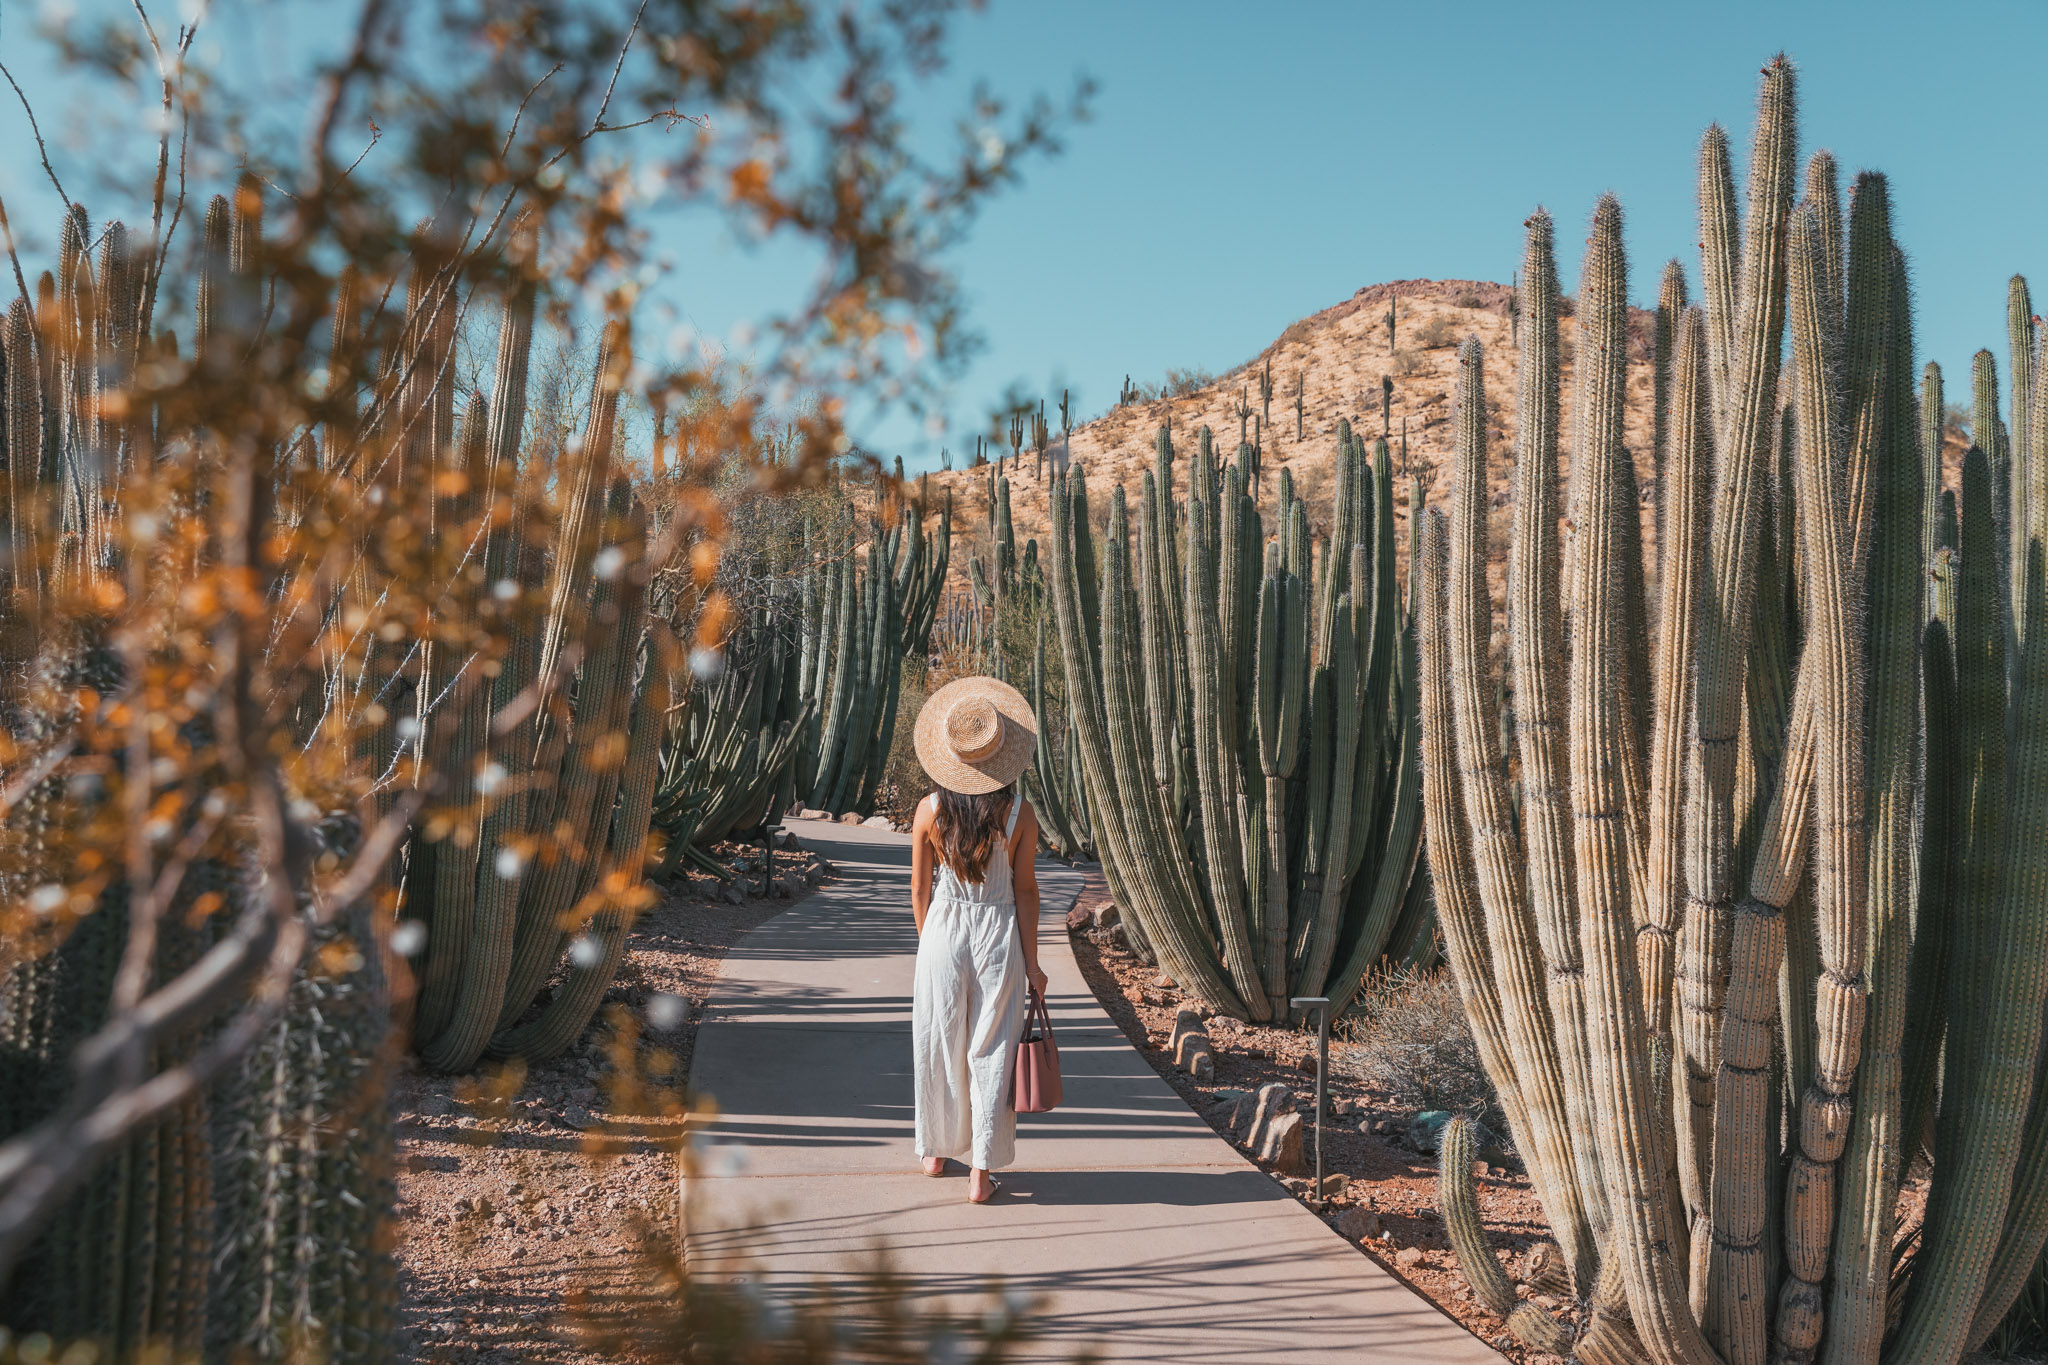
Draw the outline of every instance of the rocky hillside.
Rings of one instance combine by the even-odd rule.
[[[1443,500],[1452,456],[1451,401],[1458,345],[1471,334],[1485,345],[1496,562],[1505,545],[1515,401],[1515,363],[1507,285],[1474,281],[1409,280],[1363,287],[1347,300],[1296,322],[1248,363],[1183,396],[1116,407],[1072,432],[1070,458],[1086,471],[1095,513],[1102,516],[1111,484],[1122,484],[1134,501],[1160,425],[1170,423],[1178,452],[1192,452],[1195,431],[1209,425],[1221,453],[1235,452],[1239,438],[1241,400],[1263,419],[1258,377],[1270,358],[1274,393],[1261,441],[1268,471],[1286,467],[1326,526],[1338,421],[1345,418],[1369,436],[1380,433],[1382,376],[1393,378],[1391,430],[1401,491],[1395,502],[1404,545],[1408,518],[1407,477],[1420,477],[1431,503]],[[1626,437],[1643,488],[1645,545],[1654,553],[1652,430],[1653,314],[1632,309],[1633,338]],[[962,575],[967,557],[985,550],[987,519],[986,469],[933,473],[932,491],[953,490],[958,544],[952,561]],[[1026,538],[1045,534],[1047,494],[1028,449],[1011,477],[1012,514],[1020,549]],[[1574,318],[1561,320],[1565,446],[1571,444]],[[1397,315],[1391,347],[1385,318],[1391,303]],[[1047,474],[1060,454],[1056,436]],[[1297,432],[1296,393],[1301,394],[1301,418]],[[1400,445],[1406,431],[1405,473]]]

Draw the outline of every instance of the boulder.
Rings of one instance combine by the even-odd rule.
[[[1200,1081],[1213,1080],[1215,1072],[1213,1051],[1202,1014],[1190,1007],[1184,1006],[1178,1011],[1169,1040],[1169,1050],[1174,1066]]]
[[[1337,1217],[1335,1225],[1340,1234],[1352,1241],[1357,1242],[1381,1239],[1384,1231],[1377,1213],[1372,1209],[1355,1207],[1343,1210]]]
[[[1095,927],[1108,928],[1118,923],[1120,919],[1120,912],[1117,906],[1112,902],[1106,902],[1092,910]]]
[[[1066,927],[1071,932],[1087,928],[1091,922],[1090,912],[1086,908],[1076,907],[1068,912],[1066,918]]]
[[[1298,1175],[1306,1170],[1303,1145],[1303,1121],[1300,1112],[1288,1112],[1277,1115],[1270,1120],[1254,1153],[1255,1159],[1279,1172]]]
[[[856,812],[849,811],[837,816],[838,823],[845,825],[859,825],[863,823],[863,818]]]
[[[1239,1091],[1231,1102],[1232,1107],[1225,1129],[1233,1139],[1248,1145],[1257,1110],[1258,1099],[1255,1094]]]
[[[1255,1155],[1263,1148],[1267,1132],[1278,1117],[1296,1112],[1297,1103],[1294,1093],[1288,1086],[1278,1082],[1270,1082],[1260,1087],[1250,1101],[1251,1116],[1243,1131],[1242,1139]]]

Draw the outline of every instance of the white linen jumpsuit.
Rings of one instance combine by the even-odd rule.
[[[959,1159],[985,1171],[1006,1167],[1014,1160],[1016,1117],[1010,1098],[1012,1049],[1022,1027],[1027,983],[1008,848],[1022,805],[1021,794],[1014,799],[1001,841],[992,853],[980,884],[967,885],[942,862],[917,951],[912,1012],[915,1085],[915,1139],[917,1156]]]

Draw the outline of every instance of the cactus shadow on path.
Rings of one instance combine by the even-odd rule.
[[[910,987],[916,942],[908,906],[908,842],[904,835],[792,820],[800,839],[833,861],[838,876],[800,904],[753,931],[730,951],[700,1026],[690,1082],[720,1110],[696,1135],[696,1169],[682,1189],[688,1254],[700,1272],[751,1267],[772,1292],[798,1298],[827,1283],[858,1293],[853,1279],[881,1247],[915,1294],[969,1309],[997,1275],[1010,1290],[1042,1299],[1029,1359],[1068,1359],[1085,1348],[1105,1359],[1239,1360],[1256,1358],[1493,1361],[1501,1357],[1353,1248],[1214,1133],[1135,1052],[1089,991],[1069,950],[1063,922],[1084,874],[1042,858],[1041,949],[1066,1085],[1061,1109],[1020,1119],[1017,1162],[995,1204],[969,1206],[964,1178],[931,1179],[919,1173],[911,1146]]]

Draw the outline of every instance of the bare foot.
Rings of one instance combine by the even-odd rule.
[[[922,1159],[921,1165],[925,1174],[934,1177],[942,1176],[946,1173],[947,1160],[942,1157],[927,1157]]]
[[[996,1181],[988,1171],[978,1168],[972,1168],[970,1174],[970,1188],[968,1197],[970,1202],[981,1204],[987,1203],[1001,1188],[1000,1183]]]

